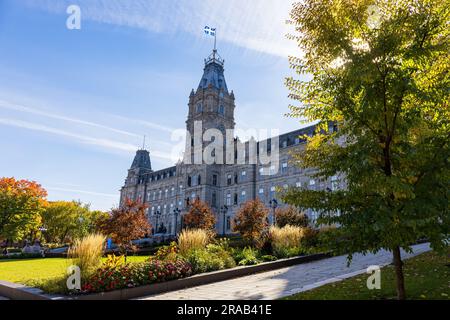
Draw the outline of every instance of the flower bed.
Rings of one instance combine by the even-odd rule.
[[[86,294],[90,293],[105,292],[119,289],[132,288],[145,285],[172,280],[184,278],[192,275],[192,267],[189,263],[182,260],[178,260],[173,262],[167,261],[152,260],[147,262],[141,263],[128,264],[114,268],[105,267],[99,269],[90,277],[85,282],[82,288],[82,293]]]

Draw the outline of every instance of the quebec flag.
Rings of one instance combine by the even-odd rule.
[[[209,35],[215,37],[216,35],[216,28],[210,28],[209,26],[205,26],[204,31],[206,35]]]

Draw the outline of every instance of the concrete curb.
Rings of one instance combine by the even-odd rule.
[[[4,281],[0,281],[0,295],[15,300],[126,300],[180,290],[232,279],[258,273],[279,269],[331,257],[330,253],[312,255],[279,260],[272,262],[263,263],[253,266],[238,267],[231,269],[223,270],[197,275],[187,278],[159,283],[133,288],[95,294],[75,296],[65,296],[47,295],[42,290],[35,288],[31,288],[24,285],[11,283]]]

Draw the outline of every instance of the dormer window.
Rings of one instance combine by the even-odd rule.
[[[219,108],[218,112],[220,113],[218,114],[224,115],[225,113],[225,109],[223,105],[220,105]]]
[[[198,103],[196,107],[196,111],[197,113],[201,113],[203,111],[203,107],[201,103]]]

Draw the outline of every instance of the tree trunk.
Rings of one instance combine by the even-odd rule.
[[[397,245],[393,250],[393,258],[395,267],[396,277],[396,282],[397,294],[398,300],[405,300],[406,298],[403,269],[403,263],[401,259],[401,254],[400,249]]]

